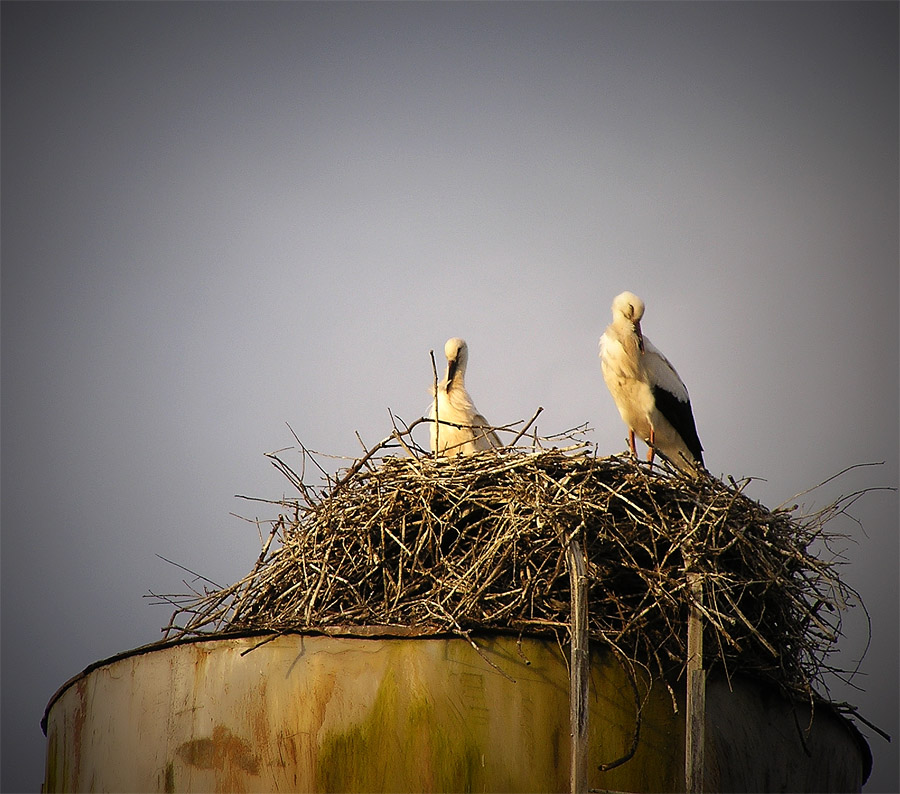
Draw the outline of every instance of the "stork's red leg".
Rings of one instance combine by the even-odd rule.
[[[629,428],[628,437],[628,441],[629,447],[633,457],[636,459],[637,457],[636,449],[635,444],[635,437],[633,429]]]
[[[647,458],[648,462],[652,465],[654,459],[655,453],[655,448],[654,444],[655,440],[655,432],[653,427],[651,425],[650,432],[650,436],[648,444],[648,449]]]

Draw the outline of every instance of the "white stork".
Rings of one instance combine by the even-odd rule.
[[[628,430],[628,441],[631,452],[636,458],[635,433],[648,444],[648,460],[652,463],[656,451],[685,473],[693,476],[703,467],[702,446],[697,433],[687,389],[674,368],[661,352],[642,334],[640,322],[644,312],[644,302],[637,296],[627,291],[617,295],[612,304],[613,320],[600,339],[600,357],[604,379]]]
[[[465,377],[468,355],[467,343],[461,338],[450,338],[444,348],[448,364],[446,377],[438,384],[429,414],[431,421],[431,450],[443,455],[469,455],[477,451],[503,446],[485,418],[478,413],[465,387]]]

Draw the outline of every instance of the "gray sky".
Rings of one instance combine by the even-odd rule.
[[[750,494],[772,507],[852,464],[885,460],[885,466],[854,471],[804,500],[819,507],[843,492],[898,483],[898,7],[896,3],[273,4],[3,3],[2,9],[2,788],[37,791],[43,776],[42,710],[58,685],[93,661],[157,639],[170,610],[147,605],[145,592],[181,590],[179,572],[154,556],[159,553],[224,584],[247,574],[259,549],[255,527],[229,514],[270,515],[234,494],[279,498],[288,486],[262,454],[293,444],[288,422],[308,447],[337,455],[359,454],[355,431],[372,444],[390,432],[389,408],[410,422],[427,408],[431,351],[455,334],[470,342],[468,385],[479,409],[496,424],[527,418],[541,405],[540,431],[552,433],[589,421],[601,453],[623,451],[625,431],[602,381],[596,350],[614,294],[630,288],[648,305],[643,328],[687,382],[711,472],[759,478]],[[834,529],[848,534],[844,577],[864,596],[874,634],[857,686],[834,691],[895,737],[890,745],[866,729],[876,763],[868,791],[896,790],[898,779],[898,499],[878,491],[860,502]],[[839,660],[851,668],[865,646],[865,615],[850,610]]]

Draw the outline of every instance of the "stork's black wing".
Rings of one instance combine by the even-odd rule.
[[[680,435],[685,445],[698,462],[703,465],[702,452],[703,448],[698,436],[690,402],[689,400],[681,400],[669,391],[659,386],[653,386],[652,391],[657,409]]]

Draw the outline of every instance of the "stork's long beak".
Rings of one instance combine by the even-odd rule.
[[[644,353],[644,342],[639,320],[633,324],[634,330],[638,340],[638,345],[639,349],[642,354]]]
[[[447,384],[449,385],[453,382],[458,363],[458,359],[455,357],[448,360],[447,379]]]

